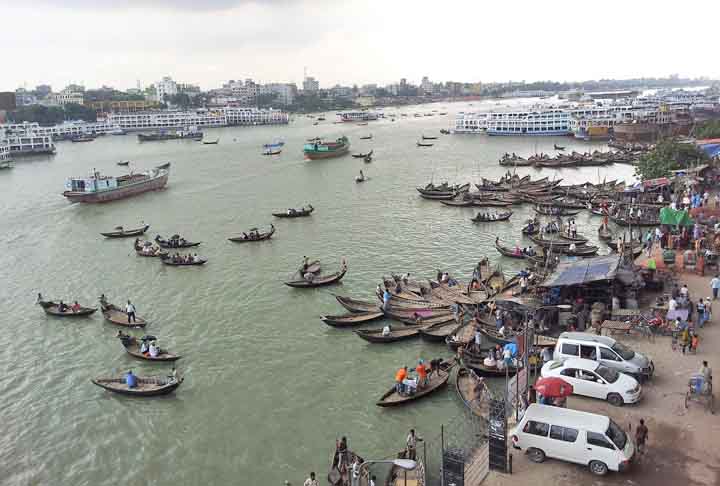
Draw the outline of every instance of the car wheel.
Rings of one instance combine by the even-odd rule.
[[[618,407],[623,405],[624,404],[624,400],[623,399],[619,394],[615,393],[612,393],[607,396],[607,401],[612,405]]]
[[[598,461],[591,461],[589,464],[589,468],[592,473],[599,476],[604,476],[608,471],[607,465],[602,462]]]
[[[536,448],[530,448],[527,452],[527,453],[529,457],[533,462],[540,463],[544,462],[544,461],[546,457],[545,453],[541,450]]]

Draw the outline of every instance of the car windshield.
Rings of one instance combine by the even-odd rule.
[[[609,383],[613,383],[617,381],[619,377],[619,372],[614,369],[601,365],[594,371],[600,376]]]
[[[631,350],[618,342],[617,342],[610,348],[614,351],[619,355],[625,360],[631,360],[635,355],[634,351]]]
[[[606,432],[606,436],[619,448],[617,449],[623,450],[625,446],[627,441],[627,437],[624,431],[615,423],[611,419],[608,430]]]

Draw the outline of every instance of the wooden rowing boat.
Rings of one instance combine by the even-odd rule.
[[[285,285],[296,288],[313,288],[332,284],[338,282],[343,278],[347,271],[347,265],[343,262],[340,271],[326,275],[317,275],[307,272],[314,276],[310,279],[304,279],[284,282]]]
[[[251,229],[245,236],[241,236],[228,238],[229,241],[240,243],[243,243],[266,240],[271,238],[275,232],[275,228],[273,224],[270,225],[270,230],[264,233],[258,232],[256,228]],[[252,232],[255,231],[255,233]]]
[[[169,266],[176,266],[180,267],[183,266],[200,266],[206,264],[208,260],[205,258],[200,258],[197,260],[186,261],[184,256],[180,256],[184,261],[175,261],[172,257],[167,254],[160,256],[162,263]]]
[[[342,296],[335,295],[336,300],[345,308],[350,312],[354,313],[375,312],[380,311],[380,305],[374,302],[369,302]]]
[[[456,378],[456,392],[461,400],[471,413],[479,417],[487,419],[489,410],[489,402],[485,399],[487,387],[482,377],[477,376],[472,370],[461,366],[457,371]]]
[[[428,382],[423,388],[419,388],[413,395],[402,395],[398,393],[395,386],[382,395],[376,405],[382,407],[399,406],[424,397],[436,391],[447,384],[450,376],[450,371],[456,362],[451,363],[443,362],[439,371],[433,373],[433,376],[429,376],[429,368],[425,367],[428,372]]]
[[[457,323],[456,319],[436,318],[439,319],[446,319],[435,323],[429,324],[428,320],[421,323],[429,326],[419,330],[420,335],[424,340],[432,342],[444,342],[447,337],[455,333],[462,325]]]
[[[539,214],[551,216],[573,216],[579,214],[581,210],[570,210],[562,208],[552,207],[544,207],[536,206],[533,210]]]
[[[195,242],[187,241],[183,238],[172,238],[168,240],[163,239],[160,235],[156,235],[155,241],[161,248],[170,249],[179,249],[195,247],[199,246],[202,242]]]
[[[492,222],[507,221],[512,216],[513,212],[512,211],[508,211],[504,213],[494,214],[495,218],[491,220],[491,217],[484,217],[479,213],[473,218],[471,218],[471,221],[476,222]]]
[[[98,308],[93,308],[82,306],[76,311],[72,310],[69,305],[61,312],[59,309],[61,303],[52,301],[43,301],[41,294],[38,294],[37,304],[40,305],[46,314],[59,317],[82,317],[89,316],[96,312]]]
[[[373,343],[389,343],[412,338],[419,336],[419,329],[425,327],[425,325],[415,326],[391,327],[390,333],[386,335],[383,335],[383,329],[362,329],[354,331],[358,336],[367,341]]]
[[[117,306],[109,303],[101,295],[100,304],[102,313],[105,320],[116,325],[133,328],[142,328],[147,325],[147,321],[140,317],[136,317],[134,322],[130,323],[128,320],[128,314]]]
[[[183,381],[182,377],[178,378],[170,377],[141,377],[137,376],[137,387],[133,388],[129,388],[125,382],[125,377],[104,377],[96,378],[91,380],[94,384],[109,391],[127,396],[142,397],[147,397],[165,395],[171,393],[178,388]]]
[[[124,230],[122,226],[116,226],[115,231],[107,232],[101,232],[100,234],[105,237],[110,238],[119,238],[128,237],[139,236],[145,233],[149,229],[150,225],[145,225],[142,227],[128,230]]]
[[[513,250],[502,246],[499,242],[499,237],[495,242],[495,247],[498,252],[502,255],[508,257],[518,259],[526,259],[527,255],[521,252],[517,253]]]
[[[325,315],[319,317],[326,324],[333,327],[350,327],[381,318],[385,315],[382,311],[378,310],[374,312],[365,312],[361,313],[357,312],[339,316],[327,316]]]
[[[172,362],[181,358],[181,356],[176,354],[170,353],[165,350],[160,349],[158,356],[153,357],[148,354],[147,355],[140,352],[140,344],[136,338],[132,336],[124,334],[120,331],[118,337],[123,345],[127,353],[136,358],[154,362]]]

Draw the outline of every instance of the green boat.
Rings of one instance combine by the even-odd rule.
[[[350,143],[347,137],[344,136],[339,138],[334,142],[324,142],[320,140],[305,144],[303,150],[305,157],[311,160],[330,158],[345,155],[350,150]]]

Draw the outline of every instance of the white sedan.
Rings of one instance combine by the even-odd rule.
[[[608,367],[593,360],[577,358],[573,358],[560,361],[549,361],[542,368],[541,377],[559,377],[572,385],[574,394],[607,400],[611,404],[617,406],[634,403],[640,400],[642,388],[635,378]]]

